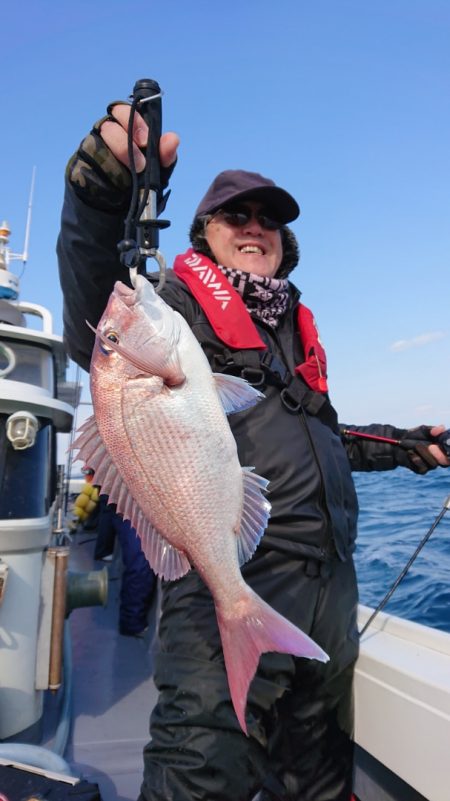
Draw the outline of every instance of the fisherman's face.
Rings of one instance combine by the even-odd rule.
[[[263,203],[247,200],[245,202],[231,203],[212,215],[205,228],[206,240],[216,260],[220,265],[265,277],[274,277],[281,263],[283,255],[280,230]]]

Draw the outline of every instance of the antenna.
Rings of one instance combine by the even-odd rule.
[[[16,253],[12,252],[9,246],[9,239],[11,231],[7,222],[5,220],[0,226],[0,299],[17,300],[19,293],[19,278],[9,270],[10,263],[15,260],[22,260],[24,268],[28,258],[28,249],[30,232],[32,204],[33,197],[36,167],[33,168],[26,223],[24,248],[22,253]]]
[[[28,207],[26,227],[25,234],[25,239],[23,252],[22,257],[23,264],[25,265],[27,261],[28,257],[28,249],[30,232],[31,222],[32,204],[34,189],[35,178],[36,170],[36,166],[33,167]]]
[[[33,167],[31,184],[28,207],[25,234],[24,248],[22,253],[14,253],[7,246],[10,232],[9,225],[5,222],[3,226],[6,238],[3,242],[6,255],[6,264],[14,260],[21,260],[25,266],[28,258],[28,249],[30,233],[31,220],[32,204],[34,189],[36,167]]]

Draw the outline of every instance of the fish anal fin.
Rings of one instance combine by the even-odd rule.
[[[175,580],[186,574],[191,569],[191,565],[186,555],[174,546],[170,544],[145,516],[138,504],[133,498],[130,502],[130,494],[121,493],[118,497],[117,512],[123,515],[125,519],[129,519],[141,541],[142,549],[146,558],[155,574],[166,580]]]
[[[145,530],[145,535],[140,537],[144,554],[146,557],[155,574],[166,580],[174,580],[180,578],[187,573],[191,569],[191,565],[186,555],[181,551],[172,545],[147,521],[148,524]]]

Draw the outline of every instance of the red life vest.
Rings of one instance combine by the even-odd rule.
[[[267,347],[259,335],[256,327],[242,299],[218,268],[208,257],[189,249],[186,253],[177,256],[173,268],[177,276],[187,285],[204,312],[217,337],[228,346],[235,349],[253,349],[266,350]],[[312,312],[300,302],[297,307],[297,319],[298,331],[306,360],[294,369],[312,390],[322,393],[328,392],[327,379],[326,356]]]

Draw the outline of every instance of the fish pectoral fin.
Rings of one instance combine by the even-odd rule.
[[[141,359],[145,360],[145,367],[148,374],[161,377],[166,385],[173,387],[178,386],[184,383],[186,377],[181,367],[178,350],[175,342],[168,341],[158,336],[151,340],[151,347],[145,348],[140,355]]]
[[[251,407],[264,398],[263,393],[253,387],[244,379],[231,375],[219,373],[213,373],[216,389],[225,412],[227,414],[243,411]]]
[[[178,351],[174,348],[169,359],[164,366],[163,372],[161,374],[164,380],[164,382],[167,386],[174,387],[180,386],[186,381],[186,377],[181,367]]]
[[[263,493],[266,491],[268,484],[267,480],[253,472],[253,468],[242,467],[244,495],[240,529],[237,540],[238,558],[240,566],[251,558],[263,535],[270,516],[271,505]]]

